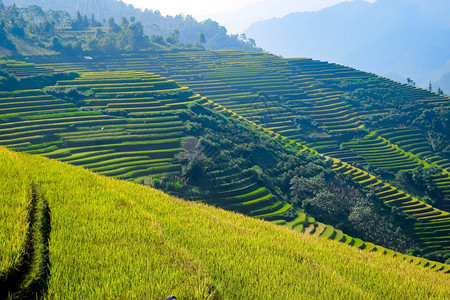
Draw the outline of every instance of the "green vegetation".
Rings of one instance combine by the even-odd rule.
[[[59,80],[71,79],[76,78],[79,74],[67,72],[56,72],[52,69],[38,67],[34,64],[8,60],[8,61],[0,60],[0,87],[1,91],[11,91],[25,89],[40,89],[46,85],[53,85]],[[12,96],[16,96],[13,93]],[[34,100],[40,100],[39,98]]]
[[[106,97],[104,84],[108,82],[107,74],[85,74],[72,81],[64,80],[62,86],[47,87],[45,95],[42,90],[22,90],[12,93],[1,93],[0,98],[5,107],[4,114],[17,113],[14,118],[4,118],[4,122],[0,125],[1,139],[0,143],[12,146],[16,149],[58,158],[72,163],[92,165],[94,170],[121,178],[136,178],[153,174],[178,173],[181,165],[173,163],[173,156],[179,151],[180,139],[184,134],[184,127],[177,114],[178,109],[186,108],[186,104],[196,99],[192,92],[181,88],[174,83],[155,75],[130,72],[115,73],[111,73],[109,78],[117,78],[128,82],[107,84],[110,93],[115,91],[112,107],[104,106],[92,102],[90,96],[101,102],[105,102],[97,96]],[[145,94],[138,91],[128,92],[136,89],[132,84],[145,85]],[[145,100],[154,99],[153,103],[142,105],[140,97],[146,97]],[[87,86],[85,80],[101,80],[105,81]],[[112,165],[110,159],[125,158],[120,163]],[[107,156],[101,150],[115,150]],[[103,164],[91,164],[107,157]],[[88,102],[83,111],[76,108]],[[128,118],[124,118],[122,112],[126,107]],[[56,98],[50,95],[59,96],[67,101]],[[139,161],[133,157],[140,155]],[[91,109],[95,104],[96,111]]]
[[[98,57],[108,55],[116,55],[120,53],[133,53],[141,50],[164,51],[176,49],[230,49],[257,50],[254,40],[236,35],[229,35],[224,27],[209,19],[199,23],[191,16],[163,16],[157,11],[142,11],[119,1],[77,1],[73,3],[51,3],[44,1],[35,0],[30,2],[13,1],[9,6],[0,5],[0,55],[12,56],[52,56],[59,53],[80,60],[81,56],[94,56],[88,59],[95,63]]]
[[[205,20],[201,22],[189,15],[165,16],[158,11],[148,10],[149,9],[142,10],[134,7],[130,4],[126,4],[120,1],[110,0],[78,0],[68,3],[54,3],[44,0],[3,0],[4,3],[9,4],[15,3],[19,6],[25,8],[31,4],[38,5],[47,10],[64,10],[74,16],[79,12],[89,18],[93,15],[98,20],[107,20],[113,17],[120,26],[129,21],[140,21],[143,25],[145,34],[153,38],[163,38],[169,41],[177,39],[182,43],[194,45],[198,43],[207,49],[230,49],[255,50],[256,46],[254,40],[243,35],[231,34],[227,34],[227,29],[216,22],[210,19]],[[205,38],[203,44],[201,36]]]
[[[365,181],[358,180],[358,174],[361,170],[337,159],[334,159],[333,169],[338,172],[341,172],[350,176],[352,180],[363,186],[367,186],[374,190],[376,196],[386,204],[405,215],[412,217],[416,220],[410,228],[411,232],[418,244],[415,253],[438,259],[443,254],[445,258],[450,248],[450,243],[448,236],[450,213],[435,208],[430,205],[423,202],[390,185],[379,180]],[[358,220],[361,216],[356,215],[351,218]],[[362,207],[363,212],[371,206]],[[369,214],[363,220],[369,218]],[[367,222],[361,224],[365,226]]]
[[[299,297],[330,298],[338,294],[350,298],[366,297],[422,299],[426,297],[443,298],[450,292],[448,275],[421,268],[402,257],[393,258],[377,253],[361,251],[345,245],[306,235],[264,222],[192,202],[181,201],[149,188],[92,174],[84,170],[37,156],[21,155],[0,148],[1,183],[15,177],[19,179],[8,191],[19,203],[24,195],[31,196],[32,187],[48,206],[39,210],[51,212],[51,223],[42,222],[41,232],[49,229],[48,259],[50,276],[40,285],[28,290],[19,284],[15,295],[42,295],[48,298],[103,298],[126,297],[164,298],[169,293],[181,298],[205,299],[256,297],[261,299]],[[33,248],[38,248],[43,240],[33,239]],[[34,280],[45,278],[42,274],[35,273]],[[14,240],[2,242],[11,247]],[[14,227],[13,232],[21,232],[22,228]],[[42,215],[36,214],[37,218],[42,220]]]
[[[193,45],[186,46],[179,43],[179,37],[174,35],[165,38],[159,35],[150,37],[144,34],[144,25],[133,17],[133,21],[124,18],[119,26],[112,17],[108,17],[107,24],[98,21],[93,17],[82,16],[79,12],[72,18],[65,10],[54,10],[44,11],[36,5],[25,8],[19,8],[14,5],[5,7],[2,3],[0,7],[0,35],[2,39],[0,46],[0,54],[7,56],[50,56],[60,54],[73,58],[80,59],[82,55],[86,60],[92,60],[91,55],[109,55],[134,52],[142,50],[168,50],[180,48],[201,48]]]

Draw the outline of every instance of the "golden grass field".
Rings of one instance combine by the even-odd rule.
[[[35,204],[35,217],[39,218],[48,210],[51,219],[47,250],[33,256],[33,266],[19,286],[18,291],[27,289],[31,282],[46,278],[46,282],[30,293],[42,292],[43,298],[54,299],[163,299],[171,293],[181,299],[447,299],[450,295],[450,274],[437,272],[377,253],[361,251],[346,245],[314,236],[303,235],[293,230],[198,203],[185,201],[167,195],[160,191],[132,183],[97,175],[84,169],[38,156],[16,153],[0,147],[0,277],[3,281],[9,270],[21,264],[27,239],[27,229],[30,225],[30,205]],[[41,227],[37,227],[32,244],[46,243],[39,238]]]

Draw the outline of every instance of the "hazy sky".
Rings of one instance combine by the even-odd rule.
[[[149,0],[122,0],[126,3],[131,3],[136,7],[144,9],[158,10],[164,15],[190,14],[200,21],[209,18],[218,21],[221,25],[225,25],[230,32],[237,33],[242,32],[250,26],[254,22],[275,17],[282,17],[292,12],[313,11],[337,4],[337,3],[351,0]],[[376,0],[363,0],[373,2]]]
[[[175,15],[182,13],[192,15],[196,17],[201,17],[210,14],[215,14],[223,12],[229,12],[236,11],[249,5],[260,2],[264,2],[264,0],[150,0],[152,1],[144,0],[124,0],[125,3],[130,3],[139,8],[146,8],[154,10],[159,10],[162,14]]]

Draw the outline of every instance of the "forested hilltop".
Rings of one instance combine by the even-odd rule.
[[[180,34],[177,30],[167,37],[159,35],[148,36],[144,33],[143,24],[134,17],[129,18],[123,17],[117,21],[111,17],[107,21],[99,22],[94,16],[88,17],[77,12],[73,18],[66,11],[58,10],[43,11],[39,6],[32,6],[25,8],[19,8],[15,5],[5,6],[0,4],[0,55],[12,57],[29,56],[68,56],[74,59],[79,59],[83,56],[99,56],[116,55],[122,53],[135,53],[141,51],[168,51],[178,49],[196,49],[203,48],[204,36],[200,36],[195,45],[185,45],[180,42]]]
[[[141,23],[143,32],[147,35],[156,39],[177,39],[180,43],[195,45],[199,43],[207,49],[213,50],[218,49],[257,50],[254,39],[248,39],[244,36],[234,35],[227,34],[227,29],[216,22],[210,19],[200,22],[190,15],[164,16],[158,11],[148,10],[141,10],[117,0],[85,0],[63,1],[35,0],[3,0],[4,5],[13,5],[14,3],[21,8],[25,8],[31,5],[37,5],[45,10],[60,10],[68,12],[72,18],[76,17],[78,13],[85,15],[89,18],[93,17],[106,27],[110,18],[114,18],[119,25],[123,17],[135,20]]]

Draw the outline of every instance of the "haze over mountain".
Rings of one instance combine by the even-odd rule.
[[[447,15],[450,10],[450,1],[438,0],[432,2],[416,0],[379,0],[374,3],[359,0],[339,4],[317,12],[293,13],[281,18],[275,18],[253,24],[245,33],[255,39],[259,46],[270,52],[287,57],[310,57],[342,64],[383,75],[403,82],[410,76],[420,87],[427,87],[431,80],[435,91],[439,85],[447,94],[450,89],[449,77],[450,69],[450,35],[450,20]]]
[[[280,18],[295,12],[306,12],[317,11],[321,9],[335,5],[346,0],[277,0],[263,0],[248,5],[235,11],[231,11],[213,14],[208,16],[227,27],[228,30],[234,33],[242,33],[251,25],[256,22],[276,18]],[[373,2],[376,0],[364,0],[369,2]]]

